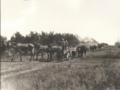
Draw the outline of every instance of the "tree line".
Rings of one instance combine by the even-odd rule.
[[[24,36],[19,32],[14,33],[10,39],[11,42],[22,43],[33,43],[37,42],[43,45],[51,44],[55,45],[59,45],[61,44],[57,41],[61,41],[62,39],[63,38],[68,41],[70,46],[76,45],[80,43],[80,42],[76,36],[74,34],[64,33],[60,34],[62,33],[54,33],[54,31],[49,32],[49,33],[42,31],[41,32],[41,33],[31,31],[30,33],[25,36]],[[5,36],[4,38],[1,36],[4,40]]]

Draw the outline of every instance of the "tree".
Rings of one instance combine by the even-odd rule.
[[[0,45],[4,43],[2,42],[7,42],[7,37],[3,36],[0,35]]]
[[[26,37],[25,37],[23,42],[26,43],[31,43],[40,42],[40,34],[36,32],[31,31],[30,34],[26,35]]]
[[[61,44],[57,41],[59,41],[63,38],[68,41],[69,45],[71,46],[79,44],[80,42],[76,36],[72,34],[66,33],[60,34],[62,33],[56,33],[55,35],[54,31],[52,31],[49,33],[42,31],[40,34],[36,32],[31,31],[30,34],[29,34],[25,36],[25,37],[21,35],[23,34],[21,34],[18,32],[17,32],[11,37],[11,41],[15,42],[28,43],[32,43],[39,42],[41,44],[46,45],[51,44],[55,45],[59,45]]]
[[[43,30],[40,35],[40,43],[44,45],[47,44],[48,44],[48,33],[45,33]]]
[[[3,36],[0,35],[0,40],[3,41],[7,41],[7,37]]]
[[[20,43],[18,42],[22,43],[24,39],[24,36],[21,36],[23,35],[18,32],[17,32],[11,37],[10,41]]]

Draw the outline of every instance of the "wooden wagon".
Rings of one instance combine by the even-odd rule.
[[[64,59],[69,60],[71,55],[70,56],[70,51],[68,47],[66,50],[59,50],[57,53],[57,59],[60,60]]]

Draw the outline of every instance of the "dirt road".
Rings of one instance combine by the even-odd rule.
[[[82,58],[76,58],[74,59],[70,59],[72,60],[59,62],[56,60],[51,61],[53,62],[44,62],[34,61],[28,62],[30,61],[17,62],[19,61],[13,62],[1,62],[1,79],[2,81],[6,78],[21,74],[34,71],[37,70],[39,70],[45,67],[50,67],[54,65],[58,65],[62,64],[60,65],[68,64],[74,62],[78,60],[81,60],[81,68],[83,66],[87,66],[85,65],[89,66],[86,64],[86,61],[82,61]],[[92,52],[87,52],[87,56],[88,55]]]

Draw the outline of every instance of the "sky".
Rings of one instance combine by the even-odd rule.
[[[120,42],[120,0],[1,0],[1,35],[6,36],[8,40],[9,40],[12,35],[18,31],[19,32],[23,35],[29,34],[31,30],[32,31],[35,31],[39,33],[42,31],[48,32],[53,31],[56,33],[71,33],[79,36],[83,38],[86,37],[94,38],[96,40],[100,43],[104,42],[109,44],[112,45],[119,39]]]

